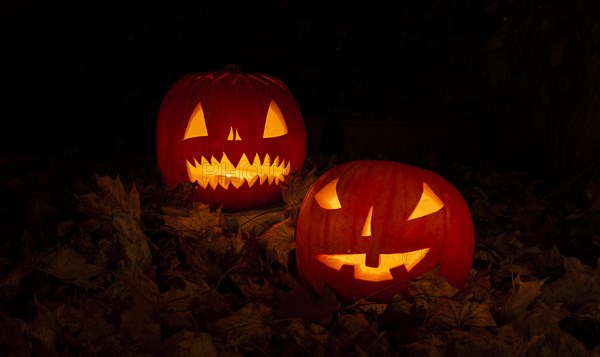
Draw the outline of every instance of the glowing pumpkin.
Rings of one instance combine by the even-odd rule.
[[[247,73],[235,70],[226,70],[221,72],[208,72],[187,74],[174,83],[164,96],[159,110],[156,134],[157,156],[159,167],[166,185],[171,188],[186,182],[199,182],[193,199],[226,209],[242,209],[274,203],[281,198],[281,184],[290,173],[303,167],[306,149],[306,136],[303,118],[296,101],[286,85],[275,77],[263,74]]]
[[[454,186],[436,173],[416,167],[391,161],[367,160],[357,160],[334,167],[319,177],[306,194],[299,213],[296,231],[296,257],[300,277],[320,295],[325,283],[343,299],[367,298],[374,301],[389,301],[394,295],[403,293],[408,286],[407,282],[439,267],[438,274],[446,277],[451,284],[459,288],[463,287],[469,275],[474,253],[474,233],[471,215],[467,204]]]

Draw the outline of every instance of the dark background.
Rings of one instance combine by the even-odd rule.
[[[297,98],[308,125],[311,155],[339,155],[349,157],[371,157],[381,149],[381,156],[420,164],[432,158],[445,162],[530,172],[556,184],[597,177],[599,148],[598,97],[600,90],[598,55],[599,10],[593,0],[572,1],[544,0],[483,1],[466,0],[402,1],[351,5],[346,2],[317,3],[291,0],[251,1],[180,1],[136,4],[83,1],[71,4],[21,0],[2,2],[0,52],[2,63],[2,149],[5,155],[94,155],[95,159],[117,155],[154,154],[155,121],[162,96],[176,79],[189,72],[218,70],[233,62],[245,71],[267,73],[283,79]],[[365,143],[347,143],[353,132],[370,130]]]

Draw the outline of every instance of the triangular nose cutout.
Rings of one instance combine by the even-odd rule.
[[[371,223],[373,208],[373,206],[371,206],[368,214],[363,227],[362,234],[363,237],[369,237],[372,235],[371,232]]]

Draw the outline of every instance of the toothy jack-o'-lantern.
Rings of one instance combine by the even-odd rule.
[[[437,268],[437,273],[446,277],[451,284],[459,288],[463,287],[469,275],[474,253],[474,233],[471,215],[467,204],[454,186],[434,172],[397,162],[373,160],[357,160],[336,166],[323,174],[315,181],[305,196],[299,213],[296,231],[296,254],[298,270],[301,278],[320,295],[326,284],[342,298],[350,300],[364,298],[374,301],[389,301],[394,295],[404,293],[410,280],[419,277]]]
[[[233,68],[218,72],[203,72],[187,74],[174,83],[163,98],[159,111],[156,135],[157,157],[163,179],[168,187],[172,188],[184,182],[198,182],[193,199],[226,209],[242,209],[261,206],[275,202],[281,198],[281,184],[290,173],[303,167],[306,149],[306,136],[303,118],[295,99],[286,85],[280,80],[270,75],[254,73],[245,73]]]

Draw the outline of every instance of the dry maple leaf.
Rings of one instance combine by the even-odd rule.
[[[270,325],[272,318],[272,309],[263,304],[251,302],[243,306],[238,310],[230,315],[208,323],[208,328],[209,332],[220,335],[227,344],[235,347],[249,343],[257,345],[262,349],[266,348],[271,340],[272,332]]]
[[[542,295],[541,299],[552,305],[554,303],[564,303],[566,308],[577,314],[592,313],[596,312],[600,303],[600,257],[598,260],[598,264],[595,269],[583,263],[578,259],[573,257],[563,257],[564,262],[565,274],[561,278],[543,286],[541,290]]]
[[[198,202],[194,202],[191,208],[177,208],[166,206],[162,208],[164,214],[161,216],[164,221],[166,226],[173,228],[180,235],[187,238],[196,239],[222,234],[225,226],[225,221],[223,215],[219,209],[212,211],[208,205]]]
[[[285,318],[300,318],[309,323],[316,322],[321,324],[326,327],[333,318],[333,314],[339,310],[341,303],[329,286],[324,285],[323,294],[315,299],[300,281],[296,278],[288,273],[282,275],[282,284],[290,288],[290,291],[275,290],[275,295],[280,305],[274,310],[278,317]]]
[[[303,200],[307,192],[316,179],[315,173],[316,171],[316,166],[307,173],[296,173],[286,180],[282,186],[282,198],[286,205],[284,217],[291,219],[294,226]]]
[[[97,176],[96,178],[99,191],[78,196],[80,203],[78,210],[109,222],[117,233],[119,243],[123,252],[123,257],[119,263],[121,272],[131,276],[137,270],[145,272],[150,268],[152,257],[149,240],[145,234],[142,225],[139,195],[135,185],[127,192],[118,176],[115,180],[107,176]]]
[[[424,275],[420,278],[411,280],[409,283],[408,290],[409,294],[414,298],[416,305],[426,309],[428,309],[429,303],[441,297],[452,297],[460,291],[450,284],[445,277],[437,274],[437,269],[434,269]]]
[[[542,287],[547,279],[528,281],[522,281],[521,277],[518,273],[512,281],[512,287],[511,289],[505,298],[500,310],[502,319],[508,320],[521,319],[524,317],[527,307],[540,295]]]
[[[487,327],[495,327],[497,324],[491,313],[490,307],[488,303],[469,302],[470,301],[459,302],[444,298],[439,298],[430,304],[430,309],[424,325],[430,329],[440,329],[456,328],[461,329],[466,326]]]
[[[218,352],[214,345],[210,334],[203,332],[181,331],[166,338],[160,350],[159,357],[187,357],[191,356],[198,357],[215,357],[219,356]]]
[[[74,250],[67,247],[61,247],[49,251],[42,254],[40,259],[43,265],[42,269],[46,272],[62,280],[73,283],[80,286],[89,287],[93,286],[89,282],[89,278],[102,274],[106,269],[102,266],[91,264],[87,264],[85,258]]]
[[[267,269],[271,270],[273,262],[277,262],[287,269],[288,269],[289,254],[295,247],[295,229],[291,222],[291,217],[270,227],[267,231],[257,238],[258,241],[266,252],[267,262]]]

